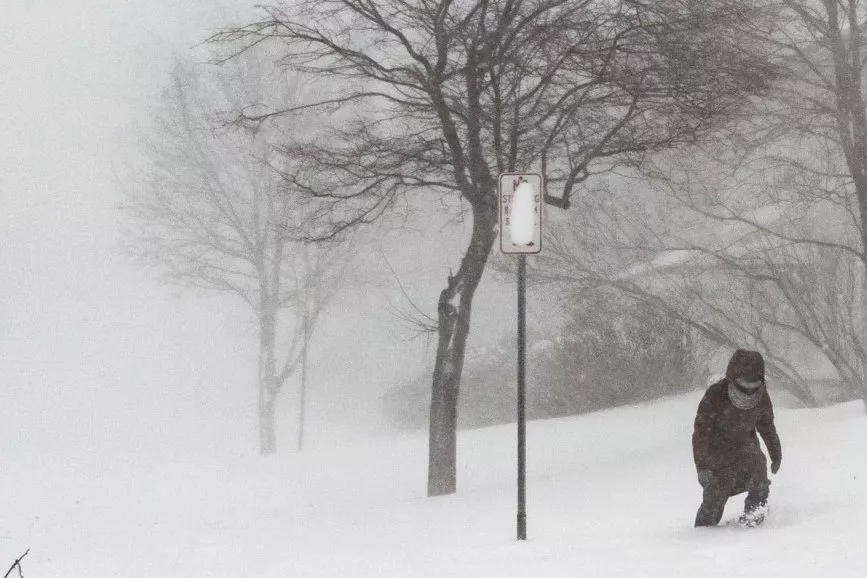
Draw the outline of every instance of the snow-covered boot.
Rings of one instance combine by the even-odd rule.
[[[768,506],[766,501],[751,508],[746,509],[745,511],[738,520],[739,525],[752,528],[761,525],[764,521],[768,513]]]

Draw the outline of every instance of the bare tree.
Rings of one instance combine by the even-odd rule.
[[[862,72],[867,64],[867,7],[859,0],[781,0],[778,25],[767,40],[776,48],[787,69],[786,81],[768,104],[774,122],[765,124],[768,129],[762,141],[776,144],[776,151],[762,150],[767,157],[776,161],[776,167],[785,169],[793,185],[791,193],[813,202],[831,202],[845,209],[846,226],[858,232],[858,244],[839,243],[839,248],[867,260],[867,152],[867,103]]]
[[[754,163],[743,163],[743,150],[729,144],[707,151],[693,147],[689,156],[680,155],[670,163],[677,166],[655,182],[639,181],[644,189],[662,184],[668,199],[649,197],[641,207],[627,194],[592,195],[585,200],[584,211],[564,230],[551,231],[548,254],[540,261],[536,279],[568,285],[568,291],[613,287],[633,299],[657,305],[714,343],[730,348],[750,345],[765,351],[772,376],[807,405],[818,405],[828,396],[808,380],[804,352],[819,355],[834,369],[851,397],[864,397],[865,321],[864,267],[856,252],[841,244],[857,240],[838,206],[798,192],[791,177],[763,155]],[[738,163],[726,156],[726,149],[739,153]]]
[[[571,290],[611,285],[636,300],[656,303],[715,343],[729,347],[755,346],[766,352],[772,374],[805,403],[817,406],[824,397],[806,377],[802,352],[818,353],[834,369],[851,396],[867,400],[865,364],[867,357],[867,280],[865,276],[864,175],[865,169],[863,58],[867,10],[860,1],[774,0],[766,4],[776,15],[772,26],[754,31],[782,72],[769,92],[746,108],[712,140],[647,158],[640,168],[657,181],[643,183],[648,189],[661,183],[675,204],[657,201],[633,211],[628,200],[618,200],[614,211],[598,205],[576,217],[572,231],[560,231],[550,244],[549,258],[535,275],[537,279],[569,283]],[[664,218],[652,218],[653,211],[664,211]]]
[[[668,159],[648,172],[662,180],[682,206],[689,208],[712,229],[739,227],[741,237],[726,248],[699,242],[699,246],[744,275],[744,281],[757,288],[752,295],[764,295],[764,302],[753,303],[752,314],[775,331],[784,331],[823,355],[855,395],[867,401],[865,362],[867,358],[867,275],[867,227],[867,114],[863,78],[867,8],[858,0],[779,0],[771,3],[776,13],[775,24],[757,37],[771,52],[783,73],[772,89],[713,147],[692,151],[688,161]]]
[[[777,177],[768,191],[781,202],[798,205],[815,226],[800,235],[783,235],[771,228],[766,233],[803,246],[804,276],[790,280],[789,293],[819,297],[813,304],[812,316],[802,309],[793,329],[821,351],[867,405],[867,374],[864,367],[867,356],[867,179],[867,103],[863,73],[867,60],[867,6],[858,0],[782,0],[778,27],[768,41],[777,48],[787,67],[786,81],[770,104],[774,113],[760,142],[768,144],[749,150],[753,159],[772,161],[766,172]]]
[[[355,226],[373,221],[414,190],[437,189],[458,199],[472,216],[472,234],[459,268],[449,275],[437,306],[438,349],[432,380],[428,495],[450,494],[455,491],[457,404],[473,298],[497,235],[496,174],[511,171],[540,171],[546,179],[545,202],[566,210],[574,194],[591,175],[612,169],[649,151],[690,141],[741,105],[744,95],[761,90],[773,72],[757,55],[747,31],[761,20],[747,1],[632,0],[477,0],[473,2],[388,0],[307,0],[261,7],[261,20],[215,34],[209,41],[224,48],[223,61],[265,42],[282,47],[280,63],[290,70],[333,81],[334,91],[315,103],[254,114],[243,111],[239,120],[255,125],[276,117],[303,113],[316,106],[356,110],[358,115],[336,125],[327,139],[289,144],[286,153],[305,160],[309,170],[285,177],[318,201],[321,218],[300,233],[310,239],[329,239]]]
[[[128,193],[125,208],[129,224],[128,237],[131,250],[147,264],[161,270],[166,281],[189,287],[228,293],[244,302],[255,316],[258,328],[258,408],[260,452],[267,455],[276,451],[274,423],[276,396],[298,367],[303,364],[302,387],[306,387],[306,358],[309,341],[319,315],[335,293],[348,261],[346,254],[337,244],[310,245],[292,241],[287,233],[308,216],[296,193],[279,174],[285,167],[285,157],[275,157],[273,140],[277,129],[249,133],[224,126],[220,112],[263,103],[267,98],[287,97],[287,93],[267,84],[264,62],[249,56],[217,71],[177,64],[151,137],[146,144],[147,164]],[[302,440],[303,395],[299,424],[299,448]]]
[[[767,351],[786,347],[768,336],[785,335],[791,344],[800,344],[799,348],[783,352],[777,359],[787,367],[788,378],[807,386],[797,366],[804,367],[797,351],[810,349],[824,357],[855,397],[865,398],[865,356],[867,352],[865,276],[864,265],[856,249],[858,236],[833,202],[816,200],[811,194],[797,195],[798,190],[784,174],[776,173],[777,182],[787,183],[781,191],[768,182],[757,195],[749,183],[734,181],[725,197],[709,208],[681,190],[674,193],[683,205],[693,211],[706,230],[729,231],[726,242],[670,236],[660,247],[667,251],[676,247],[710,259],[718,271],[724,270],[729,277],[727,293],[715,297],[708,293],[693,294],[692,300],[720,309],[726,300],[736,311],[729,316],[737,319],[741,334]]]
[[[568,297],[577,293],[592,293],[613,289],[630,299],[654,307],[687,328],[705,343],[730,349],[751,345],[765,350],[770,376],[809,406],[819,404],[787,348],[779,347],[789,332],[773,329],[772,315],[787,312],[766,285],[771,276],[769,267],[775,267],[778,274],[788,270],[789,261],[761,246],[744,238],[740,232],[721,233],[682,210],[678,211],[660,199],[649,194],[640,205],[627,193],[617,190],[608,191],[603,195],[588,195],[583,201],[581,214],[549,229],[547,253],[536,261],[532,276],[535,282],[548,284]],[[652,183],[640,181],[642,187],[650,187]]]

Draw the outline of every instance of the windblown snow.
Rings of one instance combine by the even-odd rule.
[[[771,510],[767,523],[753,530],[727,526],[696,530],[691,525],[701,496],[691,461],[690,434],[700,392],[645,405],[556,420],[531,422],[528,433],[528,542],[515,542],[515,426],[461,432],[459,439],[459,489],[457,495],[431,499],[425,497],[427,447],[424,435],[363,441],[344,448],[271,458],[136,462],[95,470],[70,464],[23,468],[5,462],[0,471],[0,490],[5,498],[0,514],[0,562],[9,564],[29,547],[23,566],[25,576],[150,577],[470,577],[583,576],[701,577],[752,575],[768,577],[867,576],[867,458],[867,417],[860,402],[816,410],[776,408],[784,455],[780,473],[772,477]],[[742,496],[730,500],[722,524],[740,514]]]

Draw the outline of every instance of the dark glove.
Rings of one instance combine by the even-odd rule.
[[[772,474],[776,474],[778,471],[780,467],[780,460],[776,460],[771,462],[771,470]]]
[[[698,481],[702,487],[706,487],[710,482],[712,478],[712,474],[711,470],[707,469],[698,469],[697,472]]]

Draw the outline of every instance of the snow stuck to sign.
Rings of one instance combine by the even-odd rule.
[[[691,526],[700,495],[691,460],[691,425],[699,393],[646,405],[529,424],[528,543],[515,542],[515,427],[506,426],[461,433],[459,441],[459,494],[435,499],[424,498],[426,447],[424,436],[369,441],[326,453],[219,461],[136,463],[96,471],[70,464],[23,470],[4,462],[0,484],[5,506],[0,510],[0,559],[7,565],[28,548],[24,576],[151,577],[451,577],[698,576],[766,576],[867,576],[867,554],[862,543],[867,531],[867,417],[860,402],[819,410],[778,409],[778,425],[785,453],[780,473],[772,478],[771,513],[764,526],[752,530],[726,526],[696,530]],[[742,498],[731,499],[722,523],[739,515]]]

